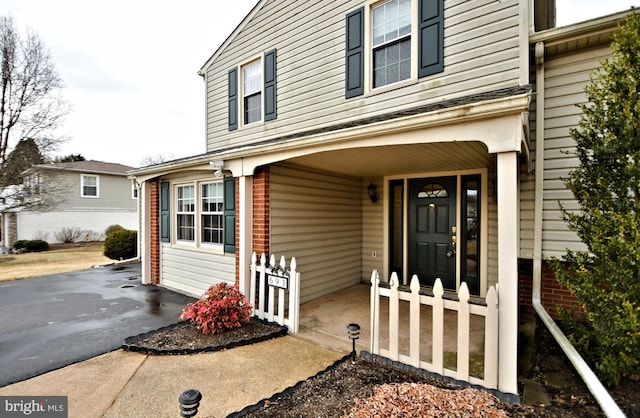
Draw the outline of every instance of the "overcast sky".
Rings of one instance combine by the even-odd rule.
[[[81,154],[88,159],[119,163],[137,167],[146,156],[164,156],[166,160],[205,153],[204,87],[202,78],[196,74],[200,68],[256,4],[258,0],[187,0],[183,1],[151,0],[0,0],[0,13],[12,16],[20,32],[28,27],[40,36],[48,48],[65,84],[63,96],[74,108],[60,131],[71,138],[57,155]],[[640,1],[604,0],[557,0],[557,25],[561,26],[627,9]]]

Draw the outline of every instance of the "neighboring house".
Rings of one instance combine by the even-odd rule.
[[[427,289],[440,277],[447,291],[454,292],[466,281],[472,294],[483,299],[490,286],[499,284],[500,391],[517,394],[517,339],[519,300],[530,305],[531,278],[541,259],[584,247],[560,219],[558,199],[570,209],[576,205],[560,179],[576,161],[562,152],[573,147],[569,132],[580,116],[574,104],[584,102],[583,89],[599,59],[609,56],[609,37],[624,14],[552,30],[556,4],[537,0],[535,32],[532,2],[525,0],[486,1],[416,0],[305,2],[262,0],[200,69],[206,85],[207,153],[136,170],[130,173],[141,186],[143,282],[158,284],[191,295],[200,295],[212,284],[222,281],[237,283],[243,292],[248,292],[251,252],[295,256],[301,277],[301,302],[306,302],[369,279],[374,268],[385,278],[396,271],[405,285],[415,273]],[[544,147],[535,147],[539,133],[544,131]]]
[[[50,243],[61,242],[56,236],[65,228],[77,228],[82,231],[82,239],[104,239],[104,231],[109,225],[118,224],[128,229],[138,230],[137,208],[138,204],[137,188],[127,177],[127,171],[134,169],[120,164],[95,161],[80,161],[74,162],[35,165],[22,173],[21,199],[28,204],[21,206],[5,202],[0,222],[2,231],[0,246],[11,247],[16,240],[44,239]],[[41,201],[45,203],[43,207],[31,207],[29,204]]]

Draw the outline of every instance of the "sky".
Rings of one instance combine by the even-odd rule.
[[[65,86],[61,95],[73,108],[58,133],[70,138],[55,155],[82,154],[86,159],[118,163],[138,168],[147,158],[170,160],[200,154],[206,152],[205,135],[204,81],[197,72],[251,10],[258,0],[187,0],[181,1],[157,0],[0,0],[0,14],[12,16],[20,33],[28,29],[38,34],[48,49]],[[557,25],[561,26],[628,9],[640,0],[557,0]]]

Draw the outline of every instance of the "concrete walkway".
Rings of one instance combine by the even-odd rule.
[[[118,350],[14,384],[0,388],[0,396],[68,396],[69,417],[179,417],[178,396],[187,389],[198,389],[203,396],[197,416],[208,417],[224,417],[279,392],[321,371],[347,353],[327,349],[291,336],[286,336],[256,344],[218,352],[179,356],[150,356],[138,353]]]

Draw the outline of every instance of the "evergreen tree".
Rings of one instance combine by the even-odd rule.
[[[22,183],[21,173],[35,164],[39,164],[43,162],[43,158],[34,139],[23,139],[18,143],[13,151],[9,155],[6,162],[2,167],[2,174],[0,177],[0,186],[17,185]]]
[[[568,251],[564,258],[564,264],[555,259],[552,264],[558,280],[570,289],[584,309],[587,335],[573,335],[574,340],[591,341],[592,346],[582,354],[594,361],[600,377],[609,384],[617,384],[624,374],[640,374],[640,49],[640,18],[633,14],[621,27],[612,40],[612,56],[592,78],[590,84],[585,88],[588,104],[581,107],[583,112],[578,128],[570,132],[576,143],[575,154],[579,160],[579,166],[570,172],[565,184],[572,191],[580,206],[580,211],[569,211],[562,208],[564,219],[586,245],[589,250],[584,252]]]

